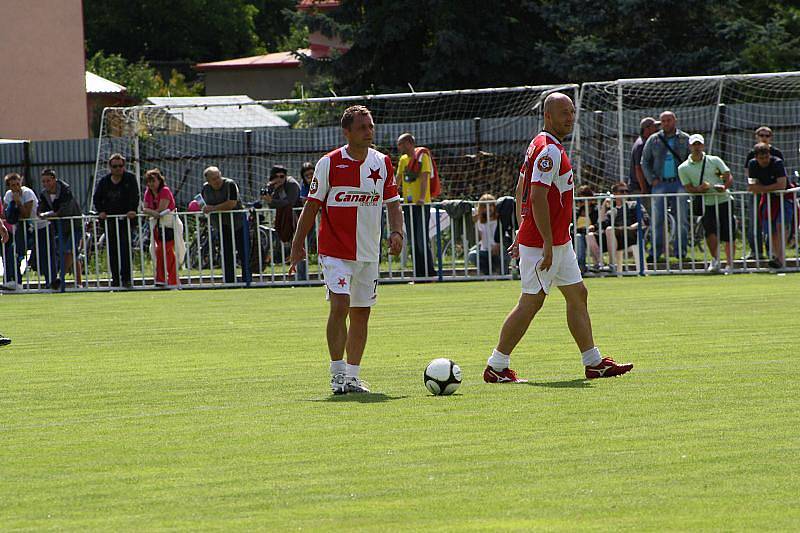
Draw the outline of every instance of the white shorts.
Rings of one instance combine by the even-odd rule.
[[[549,270],[543,271],[538,268],[542,259],[543,249],[519,245],[519,266],[523,293],[536,294],[542,289],[546,295],[550,293],[551,286],[562,286],[576,284],[583,280],[571,242],[553,247],[553,262]]]
[[[350,307],[371,307],[376,303],[379,274],[379,262],[355,261],[320,255],[319,260],[327,290],[326,299],[330,299],[330,293],[341,294],[346,294],[350,296]]]

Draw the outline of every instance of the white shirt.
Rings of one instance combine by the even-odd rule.
[[[480,250],[485,251],[491,251],[491,246],[495,243],[494,238],[498,223],[498,221],[490,219],[485,223],[479,221],[475,223],[478,230],[480,238]]]
[[[39,218],[37,213],[38,203],[38,198],[34,192],[29,188],[25,186],[21,187],[23,205],[32,201],[33,203],[31,214],[27,219],[29,220],[33,220],[37,229],[48,226],[48,222]],[[12,201],[13,203],[13,192],[9,190],[5,192],[4,200],[5,207],[9,206]]]

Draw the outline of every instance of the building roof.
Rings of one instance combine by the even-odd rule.
[[[245,95],[235,96],[177,97],[148,97],[148,102],[158,106],[177,106],[173,108],[167,107],[163,110],[192,130],[261,128],[268,127],[289,127],[288,123],[273,112],[260,105],[254,103],[253,99]],[[237,107],[219,107],[218,104],[250,104]]]
[[[341,5],[341,0],[300,0],[297,5],[297,9],[305,11],[313,9],[322,10],[328,10],[336,8]]]
[[[88,71],[86,71],[85,76],[86,94],[122,94],[126,92],[126,87],[104,78]]]
[[[307,49],[301,49],[294,52],[279,52],[262,55],[197,64],[194,68],[199,71],[206,71],[232,69],[261,69],[284,68],[297,68],[301,66],[301,62],[294,54],[311,55],[311,50]]]

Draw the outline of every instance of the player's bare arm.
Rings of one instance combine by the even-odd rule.
[[[294,274],[297,265],[306,258],[305,241],[307,236],[314,224],[318,212],[320,208],[320,203],[313,201],[307,201],[302,210],[292,242],[290,257],[290,263],[289,274]]]
[[[420,205],[425,205],[425,199],[430,177],[430,172],[420,172],[420,197],[416,203]]]
[[[724,181],[725,188],[729,190],[733,187],[733,177],[731,172],[727,172],[722,176]]]
[[[403,243],[403,233],[402,235],[403,217],[402,211],[399,200],[387,203],[387,211],[390,230],[389,241],[389,253],[392,255],[399,255],[401,251]]]
[[[522,225],[522,212],[524,189],[524,174],[520,173],[517,184],[515,194],[515,207],[516,223],[517,229]],[[507,251],[511,257],[518,259],[519,255],[518,232],[517,232],[512,243],[507,249]]]
[[[550,220],[550,212],[547,197],[549,189],[536,186],[532,188],[532,208],[534,220],[544,242],[543,251],[543,256],[539,268],[544,271],[548,270],[552,266],[553,254],[552,248],[553,244],[552,232]]]

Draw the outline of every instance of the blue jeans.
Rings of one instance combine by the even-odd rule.
[[[580,233],[576,233],[574,236],[576,247],[576,254],[579,267],[582,273],[585,273],[587,269],[586,264],[586,255],[587,249],[586,238],[585,234]]]
[[[481,274],[486,275],[493,273],[499,273],[504,275],[508,273],[508,269],[510,257],[506,252],[502,252],[502,259],[500,255],[490,256],[489,252],[485,250],[481,250],[475,247],[468,253],[468,262],[474,265],[478,265]],[[491,273],[490,270],[490,260],[491,262]]]
[[[689,211],[688,198],[668,197],[667,203],[674,219],[681,231],[675,231],[673,247],[676,255],[686,256],[688,239],[688,215]],[[663,197],[652,196],[652,203],[653,225],[655,234],[653,240],[651,253],[655,257],[665,255],[664,236],[666,220],[665,206]],[[685,189],[678,179],[668,182],[661,181],[651,189],[653,195],[672,193],[684,193]],[[678,243],[680,237],[680,248]]]

